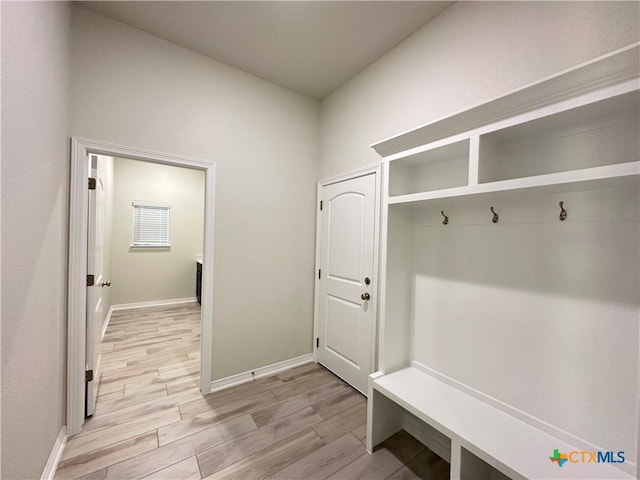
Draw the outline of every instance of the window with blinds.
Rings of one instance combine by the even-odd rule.
[[[169,217],[170,205],[160,203],[137,201],[132,202],[133,212],[133,238],[132,247],[169,247]]]

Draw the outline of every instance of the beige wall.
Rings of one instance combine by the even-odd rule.
[[[2,326],[1,330],[2,344],[2,413],[2,468],[0,477],[4,479],[34,479],[40,477],[59,430],[65,423],[67,239],[68,212],[68,99],[70,6],[64,3],[48,2],[20,3],[2,2]]]
[[[313,282],[315,223],[315,191],[319,110],[318,103],[75,5],[73,18],[72,135],[180,155],[211,159],[217,161],[213,365],[213,378],[220,378],[309,353],[312,349]]]
[[[112,242],[112,273],[111,300],[114,305],[160,300],[195,297],[195,257],[201,255],[203,243],[205,176],[203,171],[117,158],[115,159],[114,180]],[[170,249],[153,249],[131,248],[132,236],[132,204],[133,200],[170,203]]]
[[[379,141],[493,98],[530,83],[638,40],[639,2],[456,2],[424,27],[322,101],[319,176],[324,178],[380,161],[380,157],[368,146]]]

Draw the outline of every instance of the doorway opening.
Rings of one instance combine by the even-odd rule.
[[[87,329],[86,358],[88,377],[86,389],[86,417],[94,414],[99,395],[102,403],[107,399],[118,400],[118,391],[128,397],[134,392],[161,395],[163,384],[167,384],[166,393],[199,386],[200,324],[200,296],[197,289],[202,268],[205,174],[202,170],[91,154],[90,159],[92,186],[89,192],[88,274],[93,275],[92,286],[87,286]],[[129,377],[126,388],[122,387],[123,376]],[[174,367],[172,375],[166,375],[172,363]],[[140,372],[140,378],[131,377],[136,372]]]
[[[91,180],[92,160],[96,161],[100,158],[113,158],[125,169],[131,166],[155,168],[162,175],[174,176],[166,170],[177,167],[189,176],[201,178],[205,210],[186,212],[194,219],[200,217],[200,232],[190,234],[201,239],[201,249],[191,245],[192,264],[184,268],[193,270],[191,280],[184,279],[190,294],[184,298],[185,285],[177,285],[180,296],[169,299],[168,303],[195,304],[196,262],[200,262],[198,281],[201,287],[200,356],[200,391],[207,394],[211,388],[211,357],[213,322],[213,245],[215,170],[215,162],[172,155],[78,138],[72,138],[70,211],[68,310],[67,432],[70,436],[81,431],[85,416],[85,401],[89,395],[91,375],[86,367],[94,362],[88,355],[91,351],[89,339],[100,338],[107,325],[88,325],[87,313],[94,307],[102,308],[88,286],[91,279],[88,265],[95,266],[91,259],[95,252],[91,237],[100,221],[99,216],[89,214],[96,204],[90,202],[94,192],[90,196]],[[130,265],[140,275],[140,266],[134,266],[135,261],[154,265],[153,255],[171,252],[171,238],[156,237],[158,225],[163,226],[162,219],[148,230],[144,218],[158,221],[158,211],[167,210],[166,222],[170,222],[170,201],[155,198],[137,198],[129,203],[132,217],[143,210],[145,205],[152,214],[138,215],[138,230],[144,234],[131,240],[130,249],[118,262]],[[159,304],[146,297],[155,295],[147,291],[150,283],[139,278],[125,278],[127,273],[119,272],[119,300],[108,302],[124,309]],[[104,270],[97,291],[116,286]],[[151,192],[154,182],[150,180],[138,195],[154,196]],[[130,235],[137,226],[131,225],[118,235]],[[160,278],[155,287],[166,288]],[[182,213],[190,207],[181,204]],[[153,208],[162,204],[162,208]],[[154,234],[145,236],[145,232]]]

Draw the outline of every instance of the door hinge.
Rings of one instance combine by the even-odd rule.
[[[319,269],[318,272],[318,279],[321,279],[321,269]]]
[[[91,274],[88,274],[86,280],[86,286],[94,286],[95,284],[95,275]]]
[[[320,201],[320,209],[322,212],[323,208],[323,201]]]
[[[85,371],[85,381],[88,382],[93,381],[94,376],[94,372],[92,368],[91,370],[89,370]]]
[[[319,348],[319,337],[317,337],[316,340],[316,348]]]
[[[89,178],[88,181],[88,189],[91,190],[95,190],[96,188],[96,179],[94,178]]]

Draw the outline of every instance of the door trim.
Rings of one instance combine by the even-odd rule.
[[[201,392],[208,393],[211,387],[212,367],[213,298],[214,239],[216,162],[212,160],[198,159],[75,137],[71,137],[71,169],[69,215],[68,315],[67,354],[67,432],[68,436],[80,433],[84,420],[85,385],[86,301],[88,198],[87,179],[89,175],[87,155],[92,154],[120,157],[156,163],[197,169],[205,171],[205,206],[203,260],[203,281],[201,312]]]
[[[374,324],[371,331],[371,348],[370,352],[371,358],[371,373],[377,370],[377,345],[379,317],[379,276],[380,242],[381,201],[382,175],[382,164],[378,163],[341,174],[317,182],[316,217],[316,237],[314,301],[314,321],[312,345],[313,351],[313,359],[317,364],[318,358],[316,339],[319,335],[319,316],[320,284],[317,273],[321,264],[321,251],[322,221],[319,207],[319,203],[322,197],[322,189],[326,186],[368,175],[372,173],[376,175],[375,185],[376,191],[374,202],[375,207],[374,216],[374,253],[372,278],[373,282],[372,290],[375,294],[375,302],[372,302]]]

